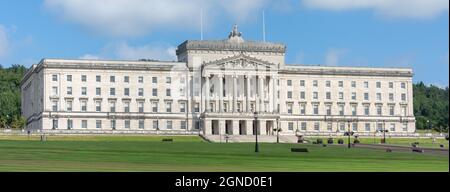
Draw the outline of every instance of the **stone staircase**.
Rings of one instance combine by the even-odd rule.
[[[251,143],[255,142],[255,136],[253,135],[229,135],[227,140],[226,135],[202,135],[202,137],[206,140],[211,142],[222,143],[226,143],[228,139],[229,144],[230,143]],[[267,143],[276,143],[277,141],[277,136],[275,135],[258,135],[258,142]],[[280,135],[279,138],[280,143],[297,143],[297,137],[295,136],[284,136]]]

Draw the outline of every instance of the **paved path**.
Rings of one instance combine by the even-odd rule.
[[[390,149],[395,152],[395,151],[412,152],[413,148],[414,147],[403,146],[393,145],[373,144],[355,144],[354,147],[359,148],[368,148],[384,150]],[[430,154],[447,155],[448,157],[449,153],[449,149],[433,148],[424,148],[420,147],[415,149],[422,149],[425,154]]]

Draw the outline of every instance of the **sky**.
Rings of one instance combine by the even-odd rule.
[[[266,41],[284,43],[287,47],[286,64],[295,64],[334,66],[403,67],[414,68],[413,82],[420,81],[442,87],[449,86],[449,0],[264,0],[98,0],[18,0],[12,1],[0,0],[0,63],[4,68],[18,63],[27,66],[37,63],[43,58],[136,60],[141,58],[167,60],[176,60],[175,50],[177,46],[186,40],[197,40],[201,38],[201,13],[203,13],[203,39],[221,40],[226,38],[234,24],[238,24],[245,40],[263,41],[263,11],[265,16],[266,32]]]

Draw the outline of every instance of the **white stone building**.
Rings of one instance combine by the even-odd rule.
[[[227,39],[215,41],[207,40],[186,41],[177,47],[178,61],[124,61],[45,59],[28,70],[21,83],[22,97],[22,114],[27,120],[27,128],[31,130],[81,130],[103,132],[114,130],[145,132],[160,131],[184,133],[202,133],[208,135],[226,134],[239,135],[254,135],[257,128],[260,135],[275,134],[277,127],[281,128],[280,134],[291,135],[299,133],[331,133],[344,132],[350,129],[359,133],[373,133],[379,130],[388,130],[395,133],[411,133],[415,131],[415,119],[413,113],[412,69],[400,68],[340,67],[298,65],[285,64],[285,45],[276,43],[245,41],[235,27]]]

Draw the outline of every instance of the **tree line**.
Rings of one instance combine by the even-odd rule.
[[[413,85],[414,103],[414,113],[416,117],[416,129],[426,129],[430,128],[435,130],[448,131],[449,113],[449,90],[448,85],[446,88],[442,88],[432,85],[426,85],[422,82]],[[0,64],[0,128],[23,128],[25,124],[25,120],[21,115],[21,111],[20,104],[21,106],[20,82],[27,69],[22,65],[13,65],[7,68],[3,68]]]

